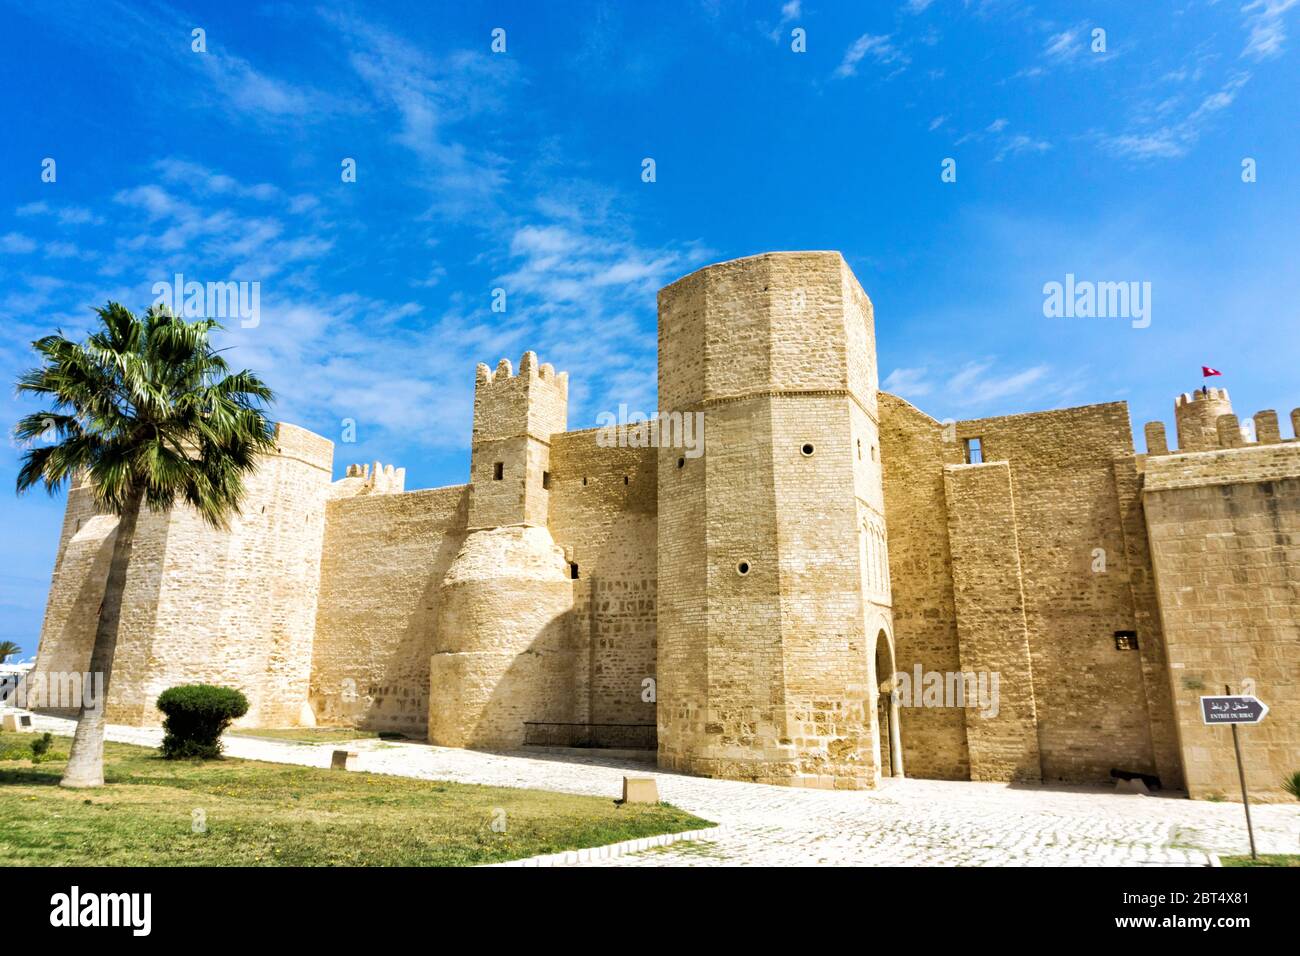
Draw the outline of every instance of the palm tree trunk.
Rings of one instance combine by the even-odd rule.
[[[95,675],[102,674],[101,692],[91,701],[84,689],[78,716],[78,721],[61,785],[73,789],[103,786],[103,742],[106,706],[111,672],[117,641],[127,574],[137,522],[143,498],[143,490],[131,495],[119,518],[109,572],[100,612],[88,671],[83,682],[83,687],[89,687]]]

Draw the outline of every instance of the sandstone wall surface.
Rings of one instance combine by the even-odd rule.
[[[791,253],[759,256],[709,267],[673,284],[660,293],[660,403],[664,410],[705,413],[705,457],[689,461],[670,448],[658,451],[660,765],[721,777],[823,787],[870,786],[880,772],[868,634],[889,633],[888,601],[878,592],[876,604],[863,595],[863,511],[884,511],[879,490],[862,490],[855,464],[858,437],[875,447],[875,366],[870,304],[838,253]],[[855,428],[854,405],[864,413]]]
[[[886,522],[889,534],[888,560],[898,670],[914,675],[917,665],[924,672],[953,673],[961,669],[949,542],[943,464],[957,462],[956,440],[943,441],[943,425],[898,397],[882,392],[879,397],[881,421],[880,442]],[[970,779],[964,708],[949,706],[901,708],[901,734],[907,775],[943,779]]]
[[[329,502],[323,548],[319,605],[316,620],[310,699],[318,723],[397,732],[420,738],[426,737],[429,702],[429,660],[432,653],[442,579],[464,541],[468,507],[468,485],[400,493],[338,498]]]
[[[312,719],[306,707],[325,505],[332,455],[332,443],[295,426],[278,425],[277,452],[262,459],[258,468],[246,481],[241,513],[232,518],[230,530],[211,529],[187,506],[142,515],[135,539],[109,693],[108,718],[115,722],[156,725],[162,719],[153,702],[164,689],[181,683],[206,682],[239,688],[250,700],[250,712],[240,723],[252,726],[291,726]],[[67,520],[82,523],[81,531],[72,530],[58,560],[38,662],[87,664],[106,573],[113,518],[86,518],[93,511],[83,490],[71,493]]]
[[[601,447],[596,429],[554,434],[551,449],[550,530],[570,563],[573,589],[573,632],[575,644],[575,692],[578,720],[603,724],[655,724],[657,638],[656,519],[657,503],[656,450],[649,447]]]
[[[1155,676],[1138,651],[1117,649],[1116,632],[1138,630],[1114,461],[1133,456],[1131,428],[1123,402],[956,423],[958,444],[979,437],[985,462],[1009,462],[1034,688],[1043,780],[1074,782],[1109,782],[1111,768],[1156,774],[1146,680]],[[1149,631],[1136,637],[1156,650],[1160,642]]]
[[[1262,724],[1240,728],[1246,776],[1253,798],[1288,799],[1281,790],[1282,779],[1300,769],[1300,444],[1294,442],[1147,459],[1143,498],[1166,637],[1176,720],[1188,790],[1192,797],[1238,799],[1239,789],[1230,729],[1203,725],[1199,697],[1224,693],[1226,684],[1236,693],[1253,692],[1272,708]]]

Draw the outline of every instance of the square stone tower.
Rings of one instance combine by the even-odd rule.
[[[535,352],[524,352],[516,375],[508,359],[501,359],[494,374],[484,363],[477,366],[475,392],[471,462],[472,501],[469,522],[470,529],[521,524],[545,527],[548,520],[550,437],[566,430],[568,373],[556,373],[549,363],[539,366]]]
[[[513,748],[523,744],[526,721],[569,723],[574,715],[573,588],[567,561],[547,528],[551,436],[566,429],[568,376],[538,362],[534,352],[524,352],[517,376],[505,358],[492,374],[486,365],[478,365],[475,393],[468,534],[440,583],[437,620],[430,661],[428,732],[430,741],[443,746]]]
[[[877,417],[877,376],[872,305],[838,252],[769,253],[707,267],[663,289],[659,297],[659,392],[661,411],[705,414],[704,456],[692,458],[669,446],[658,450],[658,725],[660,766],[706,775],[794,785],[851,788],[874,785],[889,740],[878,719],[878,690],[893,674],[891,619]]]

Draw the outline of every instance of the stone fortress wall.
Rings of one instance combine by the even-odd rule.
[[[232,520],[230,530],[212,530],[189,507],[142,515],[137,528],[108,700],[108,719],[128,723],[156,723],[161,719],[152,702],[166,687],[189,682],[226,683],[244,690],[251,704],[246,723],[263,726],[296,725],[306,717],[325,517],[325,493],[330,481],[332,443],[303,429],[281,423],[277,431],[277,449],[248,481],[242,513]],[[34,673],[81,672],[87,668],[116,528],[116,518],[96,514],[89,489],[82,485],[71,490]]]
[[[1202,723],[1199,696],[1232,692],[1257,694],[1271,709],[1263,723],[1241,729],[1250,792],[1277,793],[1281,780],[1300,766],[1300,536],[1300,408],[1291,412],[1292,440],[1282,440],[1276,411],[1261,411],[1253,416],[1253,429],[1243,429],[1223,388],[1180,396],[1175,407],[1179,450],[1170,453],[1161,424],[1147,424],[1148,443],[1142,497],[1169,662],[1175,727],[1190,796],[1233,799],[1239,789],[1230,731]]]
[[[705,454],[690,458],[678,447],[608,447],[597,430],[567,431],[567,378],[532,355],[477,369],[469,484],[407,492],[402,469],[353,465],[331,484],[333,444],[298,427],[280,425],[278,449],[250,481],[243,513],[228,532],[211,531],[186,509],[141,516],[108,706],[111,721],[156,723],[155,696],[174,683],[206,681],[240,687],[253,702],[245,726],[341,725],[398,732],[452,746],[511,748],[524,742],[526,721],[560,735],[595,725],[657,736],[660,766],[715,776],[816,787],[867,788],[891,773],[954,779],[1103,783],[1114,769],[1151,774],[1198,797],[1234,796],[1230,734],[1200,725],[1198,695],[1251,689],[1274,708],[1262,726],[1245,729],[1252,792],[1276,797],[1282,775],[1300,768],[1300,441],[1282,439],[1275,413],[1259,413],[1245,436],[1222,389],[1179,397],[1175,410],[1180,449],[1171,453],[1159,422],[1145,427],[1147,454],[1136,453],[1123,402],[945,424],[878,388],[872,304],[837,252],[772,253],[706,267],[660,292],[660,408],[704,415]],[[117,520],[96,513],[87,487],[71,489],[35,671],[58,673],[85,669]],[[901,692],[916,672],[998,674],[997,712]]]

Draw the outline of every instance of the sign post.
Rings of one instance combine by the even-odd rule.
[[[1204,725],[1230,724],[1232,731],[1234,748],[1248,831],[1252,860],[1257,860],[1257,855],[1238,731],[1238,724],[1259,724],[1268,712],[1268,706],[1252,695],[1232,695],[1230,686],[1225,685],[1225,696],[1204,696],[1200,698]]]

